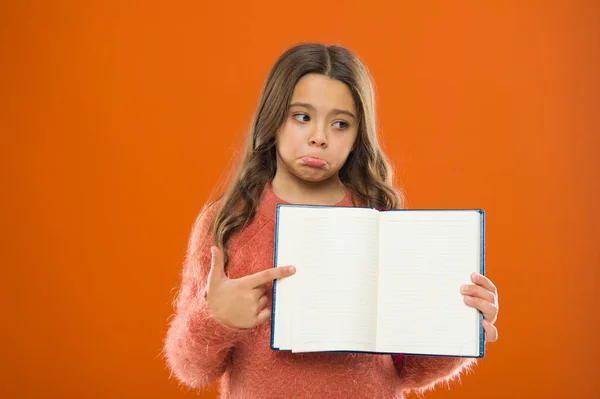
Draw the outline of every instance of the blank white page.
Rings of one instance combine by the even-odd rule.
[[[280,206],[276,240],[276,266],[293,265],[297,270],[295,274],[276,283],[274,326],[274,347],[300,352],[339,350],[356,350],[373,351],[375,346],[376,313],[378,212],[373,209],[333,207]]]
[[[475,210],[405,210],[384,212],[380,216],[379,272],[377,350],[384,352],[460,356],[479,356],[480,319],[478,310],[465,305],[460,289],[462,284],[470,284],[471,272],[480,272],[481,262],[481,213]]]

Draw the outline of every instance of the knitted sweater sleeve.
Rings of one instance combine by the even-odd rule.
[[[220,377],[225,371],[229,362],[229,355],[245,330],[230,328],[221,324],[210,316],[204,299],[205,287],[211,261],[210,248],[213,242],[210,226],[215,214],[215,204],[200,215],[193,228],[183,268],[182,280],[175,306],[175,314],[169,326],[164,345],[164,354],[171,373],[183,384],[193,388],[197,388],[211,383]]]
[[[406,355],[399,364],[396,365],[396,369],[404,387],[408,389],[423,392],[432,388],[439,383],[445,383],[459,378],[461,372],[470,370],[476,364],[476,360],[472,358],[438,357],[436,356],[412,356]]]

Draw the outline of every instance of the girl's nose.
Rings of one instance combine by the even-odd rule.
[[[325,134],[322,130],[318,129],[317,129],[310,139],[311,146],[312,145],[314,145],[320,147],[326,147],[327,145],[327,139]]]
[[[312,141],[311,139],[311,144],[321,147],[325,147],[327,144],[325,140],[323,139],[313,139]]]

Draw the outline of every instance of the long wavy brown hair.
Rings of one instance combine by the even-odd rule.
[[[250,222],[254,216],[265,185],[276,175],[276,134],[285,122],[294,89],[299,79],[309,73],[322,74],[345,83],[350,89],[358,111],[358,136],[354,147],[338,174],[341,182],[352,191],[361,206],[397,209],[403,205],[403,195],[393,184],[393,171],[387,158],[380,148],[377,137],[374,87],[368,70],[355,54],[340,45],[326,45],[318,43],[300,43],[286,50],[276,61],[272,67],[262,88],[258,105],[252,119],[241,161],[228,185],[221,196],[207,205],[206,209],[220,199],[212,229],[214,243],[223,251],[226,267],[228,259],[227,243],[232,234]]]

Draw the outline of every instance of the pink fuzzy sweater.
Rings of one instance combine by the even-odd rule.
[[[222,325],[210,317],[204,299],[205,284],[211,261],[210,247],[213,243],[211,234],[202,247],[202,239],[209,231],[210,222],[214,217],[217,206],[212,205],[196,223],[193,229],[183,270],[182,283],[176,306],[176,312],[166,336],[164,351],[169,368],[181,383],[193,388],[202,388],[220,378],[220,398],[250,399],[265,398],[403,398],[406,392],[412,390],[424,391],[431,388],[437,383],[457,378],[462,370],[474,364],[474,359],[415,356],[405,356],[397,366],[390,355],[338,353],[314,353],[298,354],[270,349],[270,321],[252,329],[238,330]],[[273,267],[274,221],[276,204],[286,202],[275,196],[270,185],[266,185],[256,215],[245,229],[234,234],[229,242],[229,257],[228,278],[237,278]],[[348,194],[337,206],[355,206],[348,189]],[[267,293],[271,300],[271,285]]]

